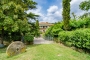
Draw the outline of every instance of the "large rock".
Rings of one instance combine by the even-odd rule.
[[[26,46],[24,45],[25,44],[20,41],[14,41],[16,42],[12,42],[7,48],[6,52],[8,56],[18,55],[17,54],[27,51],[26,50]]]

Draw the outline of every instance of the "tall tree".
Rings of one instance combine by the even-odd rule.
[[[36,20],[36,24],[35,24],[37,28],[38,30],[39,28],[39,22],[40,21]]]
[[[86,0],[86,1],[81,2],[79,6],[81,10],[86,10],[87,12],[90,8],[90,0]]]
[[[36,16],[38,16],[32,13],[31,15],[29,12],[29,16],[30,15],[29,17],[28,14],[25,12],[30,9],[35,9],[36,8],[36,4],[38,4],[32,0],[0,0],[0,30],[2,33],[1,32],[2,39],[1,44],[3,44],[3,41],[4,31],[9,31],[10,33],[13,32],[17,32],[18,30],[19,33],[30,30],[28,22],[28,19],[26,18],[36,19],[35,18]],[[33,15],[33,17],[34,18],[30,17],[31,16]]]
[[[36,28],[36,36],[37,38],[40,34],[39,29],[39,21],[37,19],[35,24]]]
[[[72,0],[62,0],[63,12],[62,13],[63,17],[64,27],[65,30],[69,30],[70,29],[69,25],[70,15],[70,1]]]

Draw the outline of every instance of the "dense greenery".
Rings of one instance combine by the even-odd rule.
[[[33,42],[34,38],[32,35],[27,35],[25,36],[24,37],[25,41],[28,41]]]
[[[80,30],[70,31],[64,31],[59,33],[59,37],[58,37],[60,41],[61,42],[65,44],[70,44],[72,46],[76,46],[74,47],[85,49],[89,49],[90,51],[90,29],[78,29]]]
[[[36,33],[35,31],[35,36],[38,37],[40,36],[39,25],[39,21],[37,19],[35,25],[36,27],[36,31],[35,29]]]
[[[29,33],[27,33],[26,35],[25,33],[24,39],[26,44],[33,44],[34,36]]]
[[[83,49],[90,49],[90,28],[89,30],[90,26],[90,17],[86,17],[84,18],[80,18],[77,20],[70,20],[70,24],[69,22],[70,27],[70,31],[65,31],[63,28],[64,24],[62,22],[58,23],[55,24],[48,29],[47,30],[45,34],[45,36],[51,35],[52,36],[55,38],[55,35],[58,35],[57,39],[58,37],[58,41],[56,38],[55,41],[58,42],[65,44],[69,46],[72,46]],[[79,29],[79,30],[78,31],[78,29]]]
[[[87,18],[81,18],[83,19],[79,18],[78,20],[70,20],[69,27],[70,25],[70,31],[81,28],[90,28],[90,17],[85,17]],[[52,36],[57,35],[60,33],[58,32],[65,31],[63,28],[64,25],[63,22],[58,22],[60,23],[57,23],[52,26],[46,30],[45,35],[45,36],[50,35]]]
[[[46,36],[50,35],[51,36],[58,35],[59,32],[63,30],[63,23],[57,23],[55,24],[46,30],[45,35]]]
[[[63,12],[62,13],[64,25],[64,29],[67,30],[71,29],[70,28],[69,26],[70,14],[70,1],[72,0],[62,0]]]
[[[70,30],[73,30],[81,28],[90,28],[90,17],[86,17],[84,18],[80,18],[77,20],[71,20],[70,23]]]
[[[61,43],[65,44],[69,46],[73,46],[81,49],[90,50],[90,13],[88,12],[83,14],[83,15],[76,19],[76,16],[73,12],[72,14],[74,18],[75,19],[70,19],[70,14],[69,16],[70,12],[70,4],[69,4],[71,0],[63,0],[63,12],[62,16],[63,14],[63,19],[64,23],[62,22],[55,24],[53,24],[55,25],[51,27],[46,31],[45,36],[50,35],[52,35],[54,38],[54,35],[58,35],[58,40],[57,41]],[[80,9],[82,10],[86,10],[87,12],[90,8],[90,0],[87,0],[80,3]],[[67,31],[68,30],[70,31]]]
[[[2,40],[1,38],[2,41],[1,42],[3,45],[3,40],[6,34],[7,36],[11,35],[12,38],[13,35],[17,35],[18,37],[18,33],[20,37],[21,33],[23,33],[23,34],[27,32],[30,32],[31,28],[30,29],[31,25],[32,24],[28,23],[28,19],[37,19],[34,17],[38,17],[38,15],[33,14],[35,13],[29,12],[31,13],[26,13],[27,10],[31,9],[35,9],[36,8],[36,4],[38,4],[32,0],[0,0],[0,32],[2,33],[0,33]]]

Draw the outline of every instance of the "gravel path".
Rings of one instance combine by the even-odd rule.
[[[54,42],[52,41],[46,40],[40,37],[41,38],[34,38],[34,44],[50,44]]]

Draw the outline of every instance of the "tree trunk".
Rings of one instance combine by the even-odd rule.
[[[1,38],[3,38],[1,40],[1,44],[3,44],[3,42],[4,30],[2,26]]]

